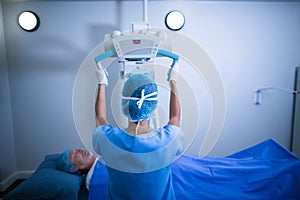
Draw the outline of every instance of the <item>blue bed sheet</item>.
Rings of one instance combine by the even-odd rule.
[[[226,157],[214,157],[208,156],[204,157],[200,157],[192,155],[184,155],[173,164],[172,169],[172,180],[176,198],[181,200],[214,199],[225,199],[238,200],[242,199],[261,200],[292,200],[300,199],[300,160],[294,155],[273,140],[269,139],[261,143]],[[99,164],[94,173],[96,178],[90,185],[89,199],[105,199],[107,185],[105,184],[108,179],[106,169]]]

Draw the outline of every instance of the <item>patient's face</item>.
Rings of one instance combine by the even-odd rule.
[[[71,150],[68,152],[70,159],[74,165],[78,170],[85,171],[90,169],[93,164],[95,160],[95,157],[88,151],[80,149],[73,149],[75,150]]]

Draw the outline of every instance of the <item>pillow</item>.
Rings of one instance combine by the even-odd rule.
[[[82,183],[85,177],[76,175],[57,170],[57,160],[61,154],[53,154],[51,155],[47,155],[36,171],[25,181],[20,184],[19,186],[9,193],[7,197],[4,198],[4,200],[14,199],[15,200],[27,199],[34,200],[41,200],[45,199],[50,200],[66,200],[70,199],[74,200],[78,199],[78,194]]]
[[[61,154],[62,153],[56,153],[58,154],[54,154],[46,155],[43,162],[40,165],[37,170],[45,168],[53,168],[57,169],[58,165],[58,159],[60,158]]]

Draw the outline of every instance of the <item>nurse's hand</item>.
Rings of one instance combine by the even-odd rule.
[[[169,81],[173,80],[176,81],[177,81],[179,73],[178,65],[176,62],[175,65],[174,64],[172,71],[170,68],[169,77]]]
[[[100,62],[97,63],[97,67],[95,71],[95,72],[98,82],[98,84],[103,84],[107,86],[108,84],[108,73],[105,68],[104,68]]]

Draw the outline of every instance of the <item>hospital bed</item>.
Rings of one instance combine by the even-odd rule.
[[[173,185],[176,197],[181,200],[186,199],[252,199],[264,200],[265,199],[292,200],[300,199],[300,159],[272,139],[269,139],[256,145],[230,155],[225,157],[211,157],[213,156],[200,157],[193,155],[183,155],[176,161],[172,167],[172,177]],[[90,185],[90,191],[88,192],[85,187],[84,177],[67,173],[57,170],[57,160],[60,154],[52,154],[46,156],[36,171],[30,177],[11,192],[5,199],[42,199],[69,200],[77,199],[81,200],[90,199],[105,199],[106,193],[104,189],[107,185],[103,184],[107,179],[107,173],[104,166],[98,170],[99,182]]]

